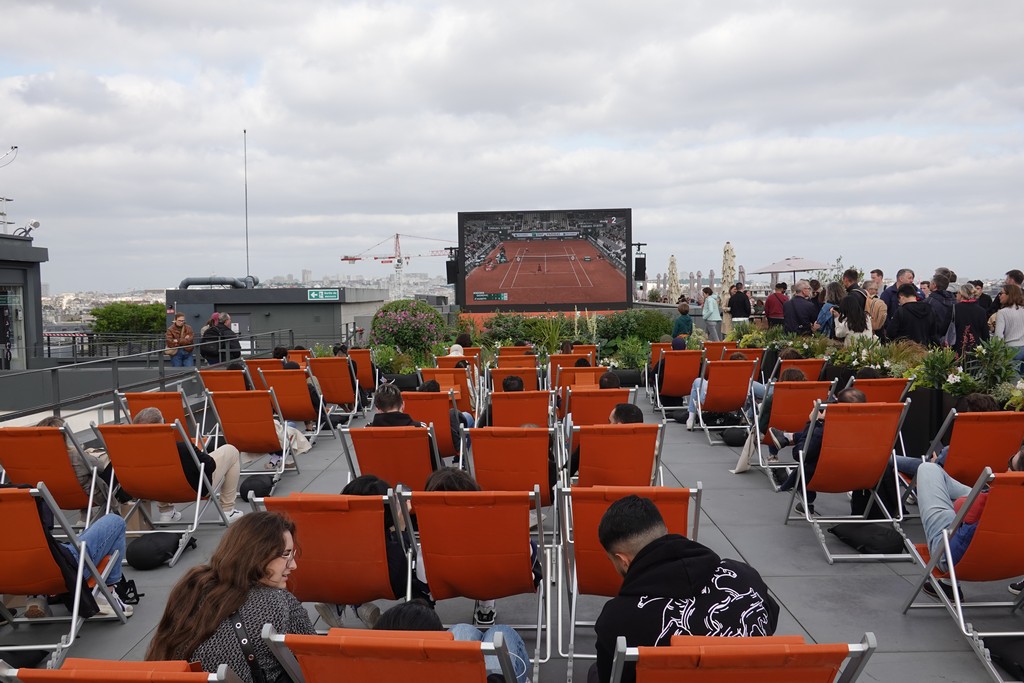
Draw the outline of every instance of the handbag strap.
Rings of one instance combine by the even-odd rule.
[[[254,683],[266,683],[266,679],[262,671],[256,662],[255,655],[253,647],[238,610],[237,610],[229,617],[232,627],[232,629],[240,645],[244,658],[250,669]]]

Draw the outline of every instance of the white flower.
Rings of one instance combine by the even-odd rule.
[[[946,382],[950,384],[955,384],[960,382],[961,378],[959,374],[955,373],[952,373],[948,375]]]
[[[986,349],[982,346],[978,346],[975,351],[976,355],[983,356],[986,354]]]
[[[809,345],[806,343],[804,343],[803,346],[804,349],[809,349]]]
[[[1024,390],[1024,379],[1020,379],[1016,385],[1016,388],[1019,389]]]
[[[892,366],[891,362],[889,360],[885,360],[884,362],[883,360],[883,367],[887,369],[891,368]]]
[[[853,358],[852,363],[853,366],[857,366],[859,364],[859,360],[857,358]]]
[[[862,349],[860,353],[862,359],[867,359],[868,355],[868,354],[866,349]]]

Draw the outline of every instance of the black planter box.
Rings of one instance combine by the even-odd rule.
[[[822,380],[830,382],[835,379],[838,379],[837,390],[846,387],[850,379],[854,377],[856,373],[856,369],[845,367],[838,367],[827,363],[823,369]]]
[[[947,411],[943,411],[944,398],[949,396],[940,390],[928,388],[918,388],[910,391],[908,395],[911,401],[901,432],[906,450],[906,455],[914,457],[923,455],[940,427]]]
[[[626,369],[614,368],[609,370],[619,377],[621,386],[624,387],[637,387],[642,385],[643,383],[642,371],[637,369]]]
[[[415,391],[419,384],[418,377],[416,373],[406,374],[396,374],[382,373],[383,378],[390,382],[395,384],[402,391]]]

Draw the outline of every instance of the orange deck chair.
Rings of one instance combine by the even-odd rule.
[[[179,391],[167,392],[114,392],[129,423],[143,408],[154,407],[160,411],[166,423],[171,424],[176,420],[180,422],[188,433],[194,435],[193,442],[198,445],[202,439],[198,429],[198,423],[183,391],[179,387]]]
[[[539,369],[535,367],[531,368],[525,367],[520,368],[516,367],[504,367],[502,368],[488,368],[487,373],[487,380],[486,384],[490,388],[490,392],[500,392],[504,391],[502,384],[504,380],[507,376],[517,376],[523,380],[524,390],[529,391],[539,391],[540,383]]]
[[[784,370],[792,368],[801,370],[808,381],[817,381],[821,379],[821,375],[827,362],[827,358],[801,358],[797,359],[777,359],[771,373],[764,378],[767,381],[773,378],[777,378]]]
[[[675,406],[666,407],[662,401],[662,396],[671,397],[682,397],[684,402],[682,406],[685,410],[686,400],[690,394],[693,382],[700,376],[704,352],[698,351],[663,351],[659,362],[663,360],[661,375],[654,375],[654,391],[655,409],[661,412],[664,418],[667,408],[679,408]]]
[[[815,406],[816,414],[824,417],[824,434],[819,456],[811,481],[807,482],[803,454],[810,446],[814,422],[809,425],[804,447],[798,463],[800,485],[795,486],[787,508],[786,524],[790,519],[803,519],[812,525],[829,564],[837,561],[914,560],[909,554],[838,554],[831,552],[825,540],[821,524],[855,524],[887,522],[901,535],[902,505],[898,503],[898,509],[895,516],[885,509],[876,491],[890,465],[893,486],[897,481],[894,458],[894,445],[909,405],[909,400],[905,403],[840,403]],[[862,489],[871,490],[871,502],[863,515],[813,516],[806,504],[803,515],[791,516],[798,489],[806,502],[808,490],[824,493],[843,493]],[[878,505],[885,514],[885,519],[871,519],[867,516],[873,505]]]
[[[249,375],[247,370],[215,370],[203,369],[198,371],[205,392],[248,391],[251,385],[252,379]],[[209,400],[206,396],[202,408],[202,435],[216,435],[216,431],[211,433],[207,428],[209,405]],[[213,427],[216,427],[215,420]]]
[[[350,450],[346,440],[342,440],[343,448],[351,473],[355,476],[372,474],[394,486],[401,484],[413,490],[422,490],[428,477],[441,466],[435,439],[435,429],[432,423],[429,427],[367,427],[342,430],[343,436],[347,434],[353,443]],[[447,421],[443,426],[443,431],[448,429]]]
[[[562,488],[558,489],[562,554],[569,607],[569,636],[568,649],[563,651],[561,620],[561,605],[559,605],[559,653],[568,658],[568,674],[571,681],[574,657],[593,659],[595,655],[575,654],[575,632],[581,626],[593,626],[594,622],[579,622],[577,604],[579,595],[616,597],[621,587],[623,578],[615,569],[598,539],[598,527],[604,514],[612,503],[628,496],[635,495],[651,499],[659,509],[670,533],[676,533],[697,541],[699,525],[702,484],[698,482],[694,489],[681,488],[601,486]],[[692,522],[691,517],[691,497],[693,501]]]
[[[77,574],[70,617],[52,617],[36,619],[17,618],[0,602],[0,614],[9,624],[69,622],[69,630],[56,641],[39,644],[0,644],[0,659],[4,652],[42,650],[51,652],[46,666],[59,667],[84,621],[80,613],[83,591],[88,589],[84,581],[85,569],[104,580],[93,582],[92,595],[102,594],[112,605],[121,623],[127,622],[117,600],[112,599],[105,580],[115,563],[123,560],[115,554],[106,558],[99,570],[92,562],[87,553],[82,551],[83,545],[47,490],[42,482],[37,489],[19,488],[0,488],[0,516],[5,526],[4,541],[0,546],[0,595],[56,595],[69,592],[60,567],[54,560],[40,516],[37,499],[41,499],[54,515],[54,519],[67,537],[67,542],[78,548]]]
[[[535,486],[539,486],[542,507],[550,506],[553,502],[549,480],[549,450],[555,429],[534,428],[487,427],[466,430],[471,438],[472,444],[468,454],[469,471],[482,489],[486,491],[533,491]]]
[[[859,679],[877,645],[874,633],[866,632],[861,643],[817,644],[793,642],[793,638],[785,636],[753,637],[711,637],[673,636],[668,647],[627,647],[625,636],[618,637],[611,675],[611,683],[622,683],[624,668],[635,666],[637,683],[666,683],[686,680],[701,683],[720,683],[726,681],[756,681],[796,683],[852,683]]]
[[[87,528],[93,520],[93,502],[95,498],[96,486],[100,473],[93,469],[89,492],[84,491],[68,457],[68,443],[81,454],[82,448],[66,426],[61,428],[53,427],[0,427],[0,466],[4,474],[4,481],[14,484],[33,486],[42,481],[61,510],[87,510],[82,526]]]
[[[892,402],[901,403],[905,400],[913,382],[913,378],[891,378],[861,379],[851,378],[846,386],[856,388],[864,393],[868,403],[887,403]],[[900,454],[907,455],[902,433],[899,437]]]
[[[231,392],[208,392],[215,419],[227,443],[236,447],[241,453],[258,454],[281,454],[274,472],[275,485],[287,468],[298,474],[299,469],[297,461],[289,463],[290,451],[284,419],[273,389],[265,391]],[[244,460],[242,474],[266,473],[265,469],[244,468]]]
[[[25,669],[6,671],[0,670],[0,681],[13,683],[17,682],[58,683],[68,681],[83,683],[109,683],[113,681],[128,683],[143,683],[154,681],[169,683],[241,683],[241,679],[225,664],[220,665],[216,673],[206,673],[198,662],[174,661],[119,661],[67,658],[61,669]]]
[[[443,681],[447,683],[482,683],[488,676],[484,656],[497,656],[505,681],[516,681],[516,669],[506,645],[499,632],[493,643],[454,640],[452,634],[444,631],[381,631],[361,629],[331,629],[326,637],[277,633],[271,624],[265,624],[262,635],[264,641],[294,680],[309,683],[334,683],[338,681]],[[520,671],[525,663],[519,663]]]
[[[405,406],[405,412],[415,420],[426,425],[433,425],[434,429],[433,439],[436,445],[437,454],[439,458],[447,458],[461,455],[463,444],[454,442],[451,430],[451,417],[450,410],[456,408],[454,392],[450,390],[446,393],[426,392],[402,392],[402,396]]]
[[[531,535],[529,510],[533,509],[540,515],[540,492],[536,489],[532,492],[403,492],[402,496],[416,511],[422,560],[433,599],[440,600],[461,597],[476,600],[489,600],[523,594],[537,595],[536,624],[512,626],[535,630],[534,681],[539,673],[541,640],[544,628],[547,563],[543,524]],[[535,543],[541,576],[539,581],[535,580],[531,538]],[[413,528],[408,505],[399,505],[406,518],[406,528]],[[547,653],[549,657],[551,644],[549,636]]]
[[[717,443],[711,439],[711,430],[725,430],[730,426],[710,426],[704,420],[704,412],[725,413],[742,410],[748,398],[753,402],[752,385],[756,372],[757,362],[753,360],[737,360],[735,361],[707,361],[704,365],[703,377],[705,381],[706,392],[702,398],[699,391],[696,403],[697,413],[697,423],[704,432],[711,446]]]
[[[385,539],[385,509],[392,511],[392,519],[398,519],[393,494],[382,496],[367,496],[293,493],[287,496],[263,498],[266,510],[287,514],[302,531],[302,561],[289,577],[288,590],[302,602],[322,602],[340,605],[357,605],[378,599],[391,600],[411,597],[409,585],[396,594],[390,580]],[[411,553],[405,546],[405,536],[398,534],[407,563],[411,561]],[[346,539],[344,543],[337,543],[340,538]]]
[[[598,388],[600,377],[608,372],[608,368],[603,366],[589,367],[564,366],[559,368],[552,386],[561,402],[557,402],[559,419],[564,417],[567,407],[567,391],[571,388]]]
[[[453,389],[456,405],[461,412],[474,413],[477,402],[474,388],[475,384],[472,380],[470,368],[451,368],[426,368],[418,369],[421,383],[432,379],[438,381],[443,393]]]
[[[452,369],[461,361],[466,361],[474,377],[479,377],[480,373],[479,360],[479,347],[470,347],[476,350],[476,355],[466,354],[462,356],[435,356],[435,363],[437,368],[444,369]]]
[[[256,389],[265,390],[269,388],[265,383],[259,373],[260,370],[268,371],[273,370],[280,370],[284,369],[281,359],[273,358],[246,358],[244,361],[247,371]]]
[[[312,352],[307,349],[300,349],[296,350],[287,350],[287,359],[288,361],[297,363],[300,367],[300,369],[305,369],[309,358],[312,356]]]
[[[317,384],[324,403],[330,406],[329,415],[339,415],[344,417],[346,423],[350,423],[360,408],[360,386],[348,357],[332,357],[314,358],[309,360],[307,371]],[[365,407],[363,415],[365,419]]]
[[[369,349],[364,349],[350,348],[348,354],[349,357],[355,364],[356,373],[360,386],[371,393],[374,391],[377,384],[377,379],[372,358],[372,351]]]
[[[769,386],[772,395],[771,412],[769,419],[768,428],[794,433],[803,431],[816,402],[825,403],[834,390],[837,382],[814,381],[779,382],[772,381]],[[778,491],[778,486],[772,477],[770,470],[774,468],[787,468],[791,466],[777,461],[769,462],[764,446],[769,443],[767,432],[760,432],[760,405],[755,402],[754,428],[757,432],[758,457],[759,465],[769,476],[769,480]]]
[[[710,341],[703,341],[703,348],[706,356],[709,361],[725,360],[727,354],[727,350],[734,350],[738,349],[738,342],[734,341],[722,341],[718,342]]]
[[[1019,637],[1024,634],[1018,621],[1016,630],[992,632],[978,630],[966,620],[965,608],[1010,608],[1011,613],[1022,606],[1024,598],[1003,602],[961,603],[959,585],[961,581],[1006,581],[1024,575],[1024,534],[1019,527],[1020,512],[1024,507],[1024,472],[993,473],[989,468],[985,468],[949,528],[943,530],[942,553],[930,556],[927,544],[914,545],[918,560],[926,569],[903,607],[904,615],[911,608],[930,608],[945,607],[956,622],[961,633],[989,671],[995,673],[982,639],[992,636]],[[953,566],[949,538],[962,523],[972,504],[987,487],[988,493],[984,508],[968,547],[959,561]],[[920,604],[914,602],[926,581],[931,581],[940,601]],[[952,582],[954,599],[950,600],[936,583],[938,578],[947,578]],[[938,567],[940,558],[945,558],[949,572],[944,574]],[[1005,680],[996,673],[995,680]]]
[[[332,422],[326,418],[326,409],[323,394],[315,407],[312,402],[307,382],[308,375],[306,370],[286,369],[264,371],[260,369],[259,374],[265,385],[273,391],[283,418],[288,421],[303,423],[312,421],[315,425],[313,431],[303,430],[314,445],[325,424],[332,437],[337,438]]]
[[[926,453],[936,453],[941,449],[943,439],[948,435],[949,447],[944,464],[944,470],[955,479],[970,487],[987,466],[994,471],[1004,468],[1007,458],[1018,451],[1024,439],[1024,413],[1007,411],[991,412],[958,413],[954,408],[949,413],[928,449]]]
[[[545,378],[547,388],[554,390],[560,369],[564,368],[575,367],[575,363],[581,358],[587,359],[589,367],[593,367],[594,363],[592,358],[586,354],[570,353],[572,354],[550,354],[548,358],[547,372]]]
[[[499,355],[497,359],[497,367],[502,368],[527,368],[538,367],[537,360],[537,356],[532,354],[501,354],[499,350]]]
[[[608,424],[610,415],[615,406],[620,403],[635,403],[635,390],[628,388],[606,389],[578,387],[569,389],[566,400],[568,411],[562,423],[563,429],[563,438],[568,452],[572,453],[578,446],[578,435],[573,433],[572,427],[587,425]]]
[[[553,421],[552,394],[544,389],[540,391],[506,392],[493,393],[489,396],[490,406],[491,425],[498,427],[519,427],[525,424],[533,424],[544,427],[551,425]]]
[[[534,351],[533,347],[529,346],[499,346],[497,349],[497,354],[499,358],[510,356],[514,356],[533,355]]]
[[[644,384],[648,399],[654,404],[654,393],[652,380],[651,378],[655,367],[662,357],[662,352],[668,352],[672,350],[671,342],[652,342],[650,345],[650,351],[647,365],[644,372]]]
[[[595,344],[573,344],[572,348],[573,354],[589,354],[591,358],[591,363],[596,363],[598,351],[598,346]]]
[[[664,436],[664,423],[656,424],[614,424],[588,425],[574,428],[579,434],[580,454],[578,486],[649,486],[662,479],[661,464],[661,453]]]
[[[194,503],[192,520],[170,525],[182,529],[177,551],[168,564],[173,567],[200,525],[200,519],[211,502],[220,517],[215,523],[227,526],[228,522],[217,501],[221,485],[213,486],[210,473],[205,471],[179,422],[172,424],[104,425],[94,428],[109,456],[120,487],[135,500],[125,517],[126,521],[139,512],[151,528],[168,526],[154,523],[141,501],[160,501],[168,503]],[[183,471],[177,444],[179,438],[185,443],[200,474],[201,492],[193,489]],[[133,531],[134,534],[160,533],[168,529],[161,528],[150,531]]]

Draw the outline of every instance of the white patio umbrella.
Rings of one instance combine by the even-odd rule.
[[[817,261],[795,256],[792,256],[782,260],[762,267],[752,272],[752,274],[771,274],[775,276],[779,274],[791,273],[793,282],[796,283],[796,273],[829,269],[830,265]]]
[[[731,244],[728,240],[723,247],[723,261],[721,279],[721,288],[720,293],[721,309],[727,312],[729,295],[728,290],[731,284],[735,282],[736,275],[735,252]]]

